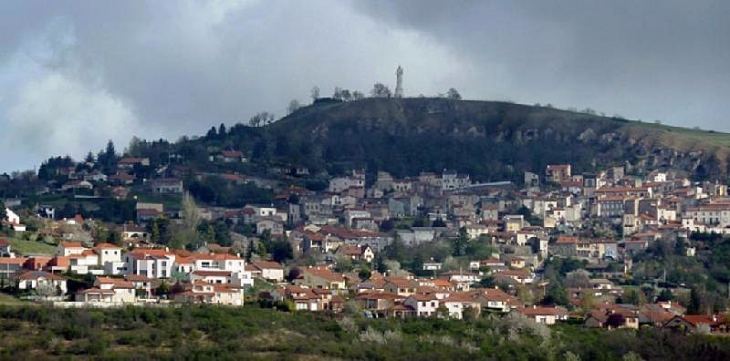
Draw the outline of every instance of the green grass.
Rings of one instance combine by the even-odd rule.
[[[632,122],[631,125],[638,125],[645,128],[657,130],[667,133],[678,135],[694,140],[707,143],[712,145],[730,148],[730,133],[726,133],[717,131],[687,128],[666,125],[653,123],[644,123]]]
[[[0,305],[11,306],[15,306],[28,305],[31,303],[23,301],[11,295],[9,295],[4,293],[0,293]]]
[[[7,239],[11,244],[12,251],[25,255],[30,254],[48,254],[50,255],[55,254],[56,250],[55,246],[45,243],[41,241],[30,241],[13,238]]]

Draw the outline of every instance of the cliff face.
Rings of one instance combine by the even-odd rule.
[[[646,172],[656,169],[674,169],[696,178],[727,177],[730,154],[730,134],[676,128],[546,108],[499,102],[455,101],[445,99],[414,98],[410,99],[369,99],[347,103],[316,105],[302,109],[266,128],[274,148],[282,148],[277,154],[284,159],[291,156],[302,159],[298,153],[303,150],[309,155],[303,159],[320,165],[335,163],[374,167],[401,175],[417,174],[421,170],[457,169],[483,179],[516,178],[524,171],[542,171],[547,164],[568,162],[574,164],[578,171],[589,171],[615,165],[627,165],[632,172]]]

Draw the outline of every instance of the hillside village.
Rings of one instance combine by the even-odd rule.
[[[371,318],[441,317],[463,319],[486,313],[534,319],[537,323],[581,322],[590,327],[614,328],[665,327],[700,332],[726,332],[727,295],[719,286],[715,294],[687,281],[687,276],[657,266],[656,259],[689,260],[709,256],[712,244],[730,232],[730,202],[726,185],[715,181],[694,182],[672,170],[627,175],[626,166],[615,166],[596,173],[575,173],[570,164],[554,164],[524,175],[524,182],[478,182],[456,171],[424,172],[415,177],[397,178],[384,171],[351,170],[322,182],[304,166],[271,166],[264,172],[245,174],[249,161],[243,151],[214,149],[204,160],[219,172],[196,170],[174,160],[184,156],[170,153],[165,164],[142,157],[91,156],[79,163],[64,158],[45,163],[38,175],[30,176],[28,190],[4,200],[6,211],[0,238],[0,276],[4,290],[19,298],[64,307],[189,304],[198,303],[240,306],[250,303],[296,311],[361,313]],[[238,207],[219,205],[217,192],[223,189],[250,189],[243,200],[254,200]],[[19,180],[4,176],[0,182],[10,186]],[[728,275],[714,273],[718,281]]]

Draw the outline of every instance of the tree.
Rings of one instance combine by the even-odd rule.
[[[366,268],[362,268],[358,273],[359,278],[363,281],[370,279],[371,275],[371,271],[369,268],[365,267]]]
[[[317,86],[313,86],[313,89],[312,87],[310,95],[311,97],[313,102],[317,100],[320,96],[320,88]]]
[[[297,110],[302,106],[300,104],[296,99],[292,99],[294,100],[291,100],[287,107],[287,113],[290,114],[294,113]]]
[[[352,100],[360,100],[365,98],[365,96],[362,92],[358,91],[353,91],[352,94]]]
[[[633,289],[629,291],[624,299],[624,302],[629,304],[636,305],[638,305],[637,306],[642,304],[642,300],[640,295],[637,290]]]
[[[540,303],[544,305],[557,305],[566,306],[570,305],[568,295],[564,288],[560,285],[556,283],[552,283],[548,289],[545,296]]]
[[[94,156],[92,152],[90,150],[85,157],[85,162],[90,163],[94,163]],[[133,138],[134,140],[134,137]]]
[[[0,198],[0,221],[6,220],[7,218],[7,214],[6,207],[2,198]],[[2,228],[2,224],[0,224],[0,228]]]
[[[671,291],[667,288],[664,288],[659,294],[657,298],[658,303],[659,302],[667,302],[672,300],[675,298]]]
[[[447,92],[447,98],[453,100],[461,100],[462,98],[459,92],[454,88],[450,88]]]
[[[264,125],[272,123],[274,119],[274,115],[265,111],[258,113],[249,119],[249,126],[253,127],[257,127],[264,126]]]
[[[453,256],[457,257],[459,256],[463,256],[469,239],[467,231],[465,227],[461,227],[459,230],[459,234],[457,238],[453,241]]]
[[[375,98],[388,98],[392,97],[392,93],[390,89],[385,85],[379,82],[374,84],[372,89],[371,92],[371,96]]]
[[[595,298],[593,293],[588,290],[587,290],[582,294],[581,301],[581,305],[583,310],[586,311],[592,310],[595,304]]]
[[[695,287],[692,287],[690,294],[690,300],[687,309],[687,314],[693,315],[702,314],[702,297],[699,290]]]

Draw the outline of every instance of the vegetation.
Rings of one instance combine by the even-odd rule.
[[[22,254],[55,254],[56,250],[56,246],[48,244],[41,240],[26,240],[15,238],[9,238],[8,241],[10,242],[12,251]]]
[[[251,306],[236,308],[209,306],[185,306],[178,308],[66,309],[53,309],[42,307],[14,307],[0,305],[0,358],[11,358],[21,353],[31,358],[178,359],[331,359],[426,360],[481,359],[552,360],[576,357],[585,360],[621,360],[628,355],[645,359],[692,359],[700,360],[729,359],[730,345],[722,337],[704,336],[685,336],[656,330],[626,331],[608,331],[589,329],[567,324],[550,328],[519,317],[507,319],[476,317],[472,320],[414,319],[410,320],[366,319],[353,315],[338,319],[326,314],[283,312]]]

